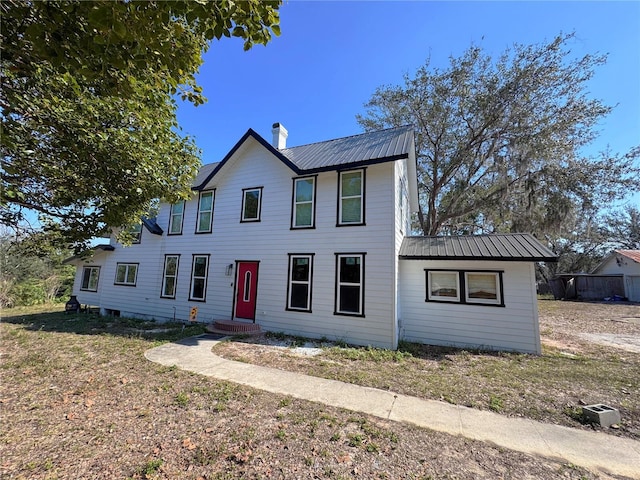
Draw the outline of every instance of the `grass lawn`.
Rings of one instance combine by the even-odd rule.
[[[212,479],[269,478],[489,479],[500,478],[537,479],[580,479],[615,478],[551,459],[534,457],[475,441],[264,392],[151,363],[144,358],[144,351],[158,344],[203,332],[202,326],[163,325],[126,319],[105,318],[90,314],[66,315],[61,306],[4,310],[0,327],[0,404],[2,415],[0,434],[0,476],[4,479]],[[400,353],[365,349],[327,349],[321,356],[309,359],[322,368],[323,375],[337,376],[338,364],[354,383],[372,383],[371,367],[378,369],[380,386],[397,390],[396,385],[405,385],[417,395],[433,396],[508,412],[524,375],[516,377],[499,372],[508,363],[519,363],[525,372],[537,357],[492,355],[468,352],[441,351],[435,360],[415,346],[406,346]],[[638,355],[630,357],[611,358],[612,365],[626,365],[623,376],[635,374],[634,381],[626,386],[630,404],[622,414],[637,410]],[[466,400],[464,393],[472,387],[459,388],[450,372],[463,366],[489,380],[479,385],[478,378],[470,382],[486,392]],[[268,355],[249,354],[265,347],[238,342],[226,342],[222,348],[242,346],[247,362],[252,356],[267,362]],[[551,375],[567,359],[554,350],[545,369]],[[579,354],[586,358],[569,358],[577,366],[593,360],[590,354]],[[602,400],[621,406],[614,396]],[[624,388],[617,380],[610,392]],[[541,388],[537,382],[526,388]],[[428,380],[436,374],[439,380]]]

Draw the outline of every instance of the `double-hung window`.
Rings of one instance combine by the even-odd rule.
[[[135,244],[140,244],[141,242],[142,230],[142,225],[143,224],[139,223],[135,225],[134,225],[130,228],[129,232],[132,236],[132,243]]]
[[[115,284],[119,285],[132,286],[136,286],[138,263],[118,263],[116,270]]]
[[[294,310],[311,312],[312,272],[313,274],[313,254],[289,254],[289,266],[287,300],[287,310]]]
[[[291,229],[314,228],[315,224],[315,211],[316,177],[306,177],[304,178],[295,178],[293,181],[293,196],[292,219]]]
[[[193,255],[192,262],[191,284],[189,300],[198,301],[205,301],[206,297],[206,292],[208,272],[209,255]]]
[[[163,274],[161,297],[168,298],[175,298],[176,294],[177,280],[179,261],[179,255],[165,255]]]
[[[170,216],[169,230],[168,235],[177,235],[182,234],[183,223],[185,204],[184,200],[179,202],[171,205]]]
[[[365,186],[365,170],[356,170],[352,171],[339,172],[338,198],[338,226],[355,225],[363,225],[365,222],[364,214]]]
[[[200,193],[198,208],[198,213],[196,229],[196,233],[210,233],[212,230],[213,208],[214,204],[214,191],[206,191]]]
[[[84,266],[83,269],[81,286],[81,290],[97,292],[100,269],[100,267],[94,266]]]
[[[241,222],[259,222],[261,213],[262,187],[257,187],[255,188],[243,189],[242,208]]]
[[[335,314],[355,315],[364,316],[364,262],[365,254],[362,253],[350,254],[336,254],[336,287]]]

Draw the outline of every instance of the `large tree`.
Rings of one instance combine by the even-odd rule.
[[[527,46],[515,45],[495,60],[478,46],[472,46],[460,58],[451,58],[447,69],[432,68],[428,62],[412,76],[404,75],[404,85],[379,87],[365,106],[365,114],[356,117],[366,130],[409,124],[415,125],[420,198],[419,227],[424,234],[526,231],[539,235],[559,234],[570,217],[593,216],[599,207],[640,188],[640,168],[633,165],[640,152],[637,148],[623,155],[604,152],[597,156],[585,157],[585,148],[597,137],[597,125],[612,109],[598,100],[588,97],[588,83],[598,66],[605,62],[605,56],[594,55],[572,58],[569,46],[574,35],[565,35],[543,44]]]
[[[192,139],[181,134],[176,118],[177,97],[199,104],[205,100],[195,78],[204,53],[212,40],[232,36],[243,38],[245,50],[256,44],[266,44],[273,34],[279,34],[278,1],[245,0],[189,1],[60,1],[4,0],[0,3],[2,40],[0,117],[2,124],[1,152],[0,219],[5,224],[17,227],[26,219],[25,212],[37,212],[47,228],[63,233],[62,238],[77,245],[114,227],[123,227],[133,222],[146,212],[153,199],[164,198],[170,201],[186,197],[193,177],[200,163],[198,151]]]

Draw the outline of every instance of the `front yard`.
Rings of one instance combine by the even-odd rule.
[[[0,477],[10,479],[168,479],[305,478],[454,479],[576,479],[619,478],[591,472],[553,459],[535,457],[458,437],[256,390],[151,363],[143,357],[144,351],[158,344],[202,332],[202,326],[163,325],[88,315],[65,315],[59,305],[53,309],[4,310],[0,326],[1,382]],[[293,350],[246,343],[246,339],[219,344],[215,352],[251,361],[307,371],[311,373],[499,411],[509,415],[524,415],[588,429],[573,419],[578,401],[607,403],[622,410],[622,427],[609,433],[637,438],[640,354],[602,347],[576,336],[575,327],[585,325],[575,303],[541,302],[543,338],[550,343],[541,357],[470,352],[406,345],[398,352],[343,347],[325,348],[318,357],[300,356]],[[593,321],[587,332],[638,334],[639,307],[584,305],[584,312],[617,317]]]

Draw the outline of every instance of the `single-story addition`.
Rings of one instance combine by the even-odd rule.
[[[627,250],[621,249],[612,252],[595,268],[592,274],[601,275],[621,275],[624,291],[624,295],[629,301],[640,302],[640,250]]]
[[[411,237],[411,214],[419,209],[414,134],[411,126],[388,129],[292,147],[286,145],[288,132],[281,124],[273,124],[271,143],[250,128],[219,162],[204,165],[194,180],[191,199],[173,204],[161,203],[156,219],[144,219],[137,229],[137,242],[126,248],[114,236],[89,259],[74,257],[68,261],[78,266],[73,291],[80,303],[100,307],[101,313],[159,320],[188,320],[197,306],[197,320],[218,325],[242,323],[248,330],[258,326],[263,330],[396,349],[400,340],[438,344],[540,353],[534,262],[555,260],[556,256],[528,234],[457,237]]]

